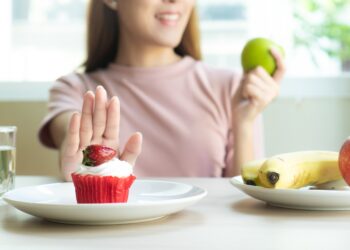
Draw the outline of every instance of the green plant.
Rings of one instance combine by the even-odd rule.
[[[350,70],[350,18],[347,16],[350,10],[350,0],[297,0],[293,2],[295,4],[294,15],[298,25],[294,37],[295,46],[303,46],[308,48],[315,63],[317,64],[317,60],[315,58],[315,49],[320,49],[326,53],[330,57],[339,59],[341,62],[344,70]]]

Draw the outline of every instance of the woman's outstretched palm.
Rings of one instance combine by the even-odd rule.
[[[123,153],[120,152],[119,137],[120,108],[119,99],[115,96],[108,100],[106,90],[101,86],[96,87],[96,94],[89,90],[84,96],[83,106],[81,114],[77,113],[73,114],[70,121],[65,139],[62,146],[60,160],[61,169],[66,180],[71,180],[70,174],[75,171],[82,160],[82,150],[87,146],[93,144],[101,144],[112,148],[117,151],[117,157],[134,165],[137,158],[141,151],[142,141],[142,135],[138,132],[132,135],[126,144]]]

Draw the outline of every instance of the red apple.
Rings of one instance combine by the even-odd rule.
[[[347,184],[350,185],[350,136],[343,144],[340,150],[339,155],[339,168],[342,175]]]

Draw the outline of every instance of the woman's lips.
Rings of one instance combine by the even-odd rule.
[[[157,13],[155,17],[159,20],[162,25],[169,26],[175,26],[177,24],[180,17],[180,13],[176,12],[160,12],[162,13]]]

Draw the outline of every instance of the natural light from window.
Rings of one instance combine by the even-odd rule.
[[[330,75],[338,75],[342,73],[342,64],[335,56],[331,57],[311,43],[311,38],[307,38],[311,44],[305,44],[305,31],[303,31],[303,22],[308,25],[309,20],[302,20],[304,10],[300,6],[301,2],[312,4],[313,0],[215,0],[197,0],[201,21],[202,47],[205,61],[209,64],[240,70],[240,53],[246,41],[253,37],[261,36],[270,38],[274,40],[285,48],[288,68],[288,75],[295,76]],[[0,0],[0,28],[2,35],[0,42],[0,81],[44,81],[49,82],[76,69],[84,61],[85,47],[85,11],[87,0],[52,0],[48,1],[32,0]],[[337,45],[329,39],[323,38],[320,42],[336,47]],[[315,16],[322,21],[323,16],[315,11]],[[296,47],[295,34],[299,35],[299,43]]]

